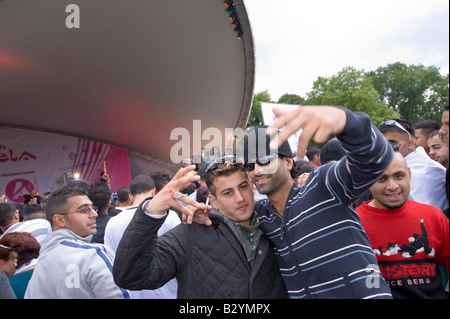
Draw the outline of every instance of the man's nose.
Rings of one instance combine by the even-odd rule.
[[[399,187],[397,182],[392,178],[391,177],[388,181],[387,185],[387,189],[392,190],[397,190],[398,186]]]

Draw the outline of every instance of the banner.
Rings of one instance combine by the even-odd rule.
[[[100,181],[100,173],[103,169],[105,163],[111,182],[111,188],[114,193],[120,186],[129,185],[131,178],[128,154],[126,150],[86,139],[30,130],[5,127],[0,127],[0,196],[5,194],[9,202],[23,202],[23,195],[28,194],[33,190],[37,191],[39,195],[59,189],[72,180],[77,172],[80,178],[92,183]]]

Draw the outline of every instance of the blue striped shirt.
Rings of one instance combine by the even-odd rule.
[[[290,298],[391,298],[390,290],[377,268],[377,260],[372,250],[369,239],[361,225],[359,217],[350,205],[377,180],[388,166],[393,156],[393,150],[381,133],[372,125],[368,116],[363,113],[353,113],[345,109],[347,116],[347,123],[342,133],[337,136],[347,153],[340,161],[322,166],[311,172],[307,182],[302,188],[298,188],[294,182],[290,191],[283,215],[279,214],[267,199],[257,203],[256,210],[260,217],[260,227],[268,235],[275,245],[279,266]]]

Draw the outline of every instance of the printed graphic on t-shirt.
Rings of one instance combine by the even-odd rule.
[[[435,254],[435,250],[430,244],[426,228],[422,218],[420,225],[422,234],[413,233],[409,238],[405,238],[404,242],[388,242],[386,246],[383,246],[373,249],[375,254],[380,257],[379,262],[380,270],[384,277],[393,294],[394,298],[427,298],[434,297],[438,298],[446,296],[443,290],[441,283],[442,279]],[[420,253],[425,253],[426,255],[416,256]]]
[[[373,250],[376,255],[392,256],[401,253],[403,258],[409,258],[413,257],[416,253],[425,252],[429,257],[434,257],[435,253],[434,248],[430,247],[427,232],[422,219],[420,224],[422,232],[422,234],[413,233],[412,237],[407,238],[410,243],[399,246],[398,243],[393,243],[389,242],[386,247],[379,247]]]

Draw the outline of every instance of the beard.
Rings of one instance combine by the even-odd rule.
[[[273,194],[278,191],[279,188],[285,183],[289,181],[288,176],[286,176],[280,172],[277,172],[274,174],[267,175],[263,174],[254,177],[253,182],[256,187],[257,188],[259,193],[262,194],[269,196]],[[266,180],[262,183],[257,181],[259,180],[257,179],[262,179],[263,178]]]
[[[384,206],[389,209],[397,209],[402,207],[405,203],[407,199],[406,197],[405,199],[399,202],[394,203],[384,202],[383,203]]]

